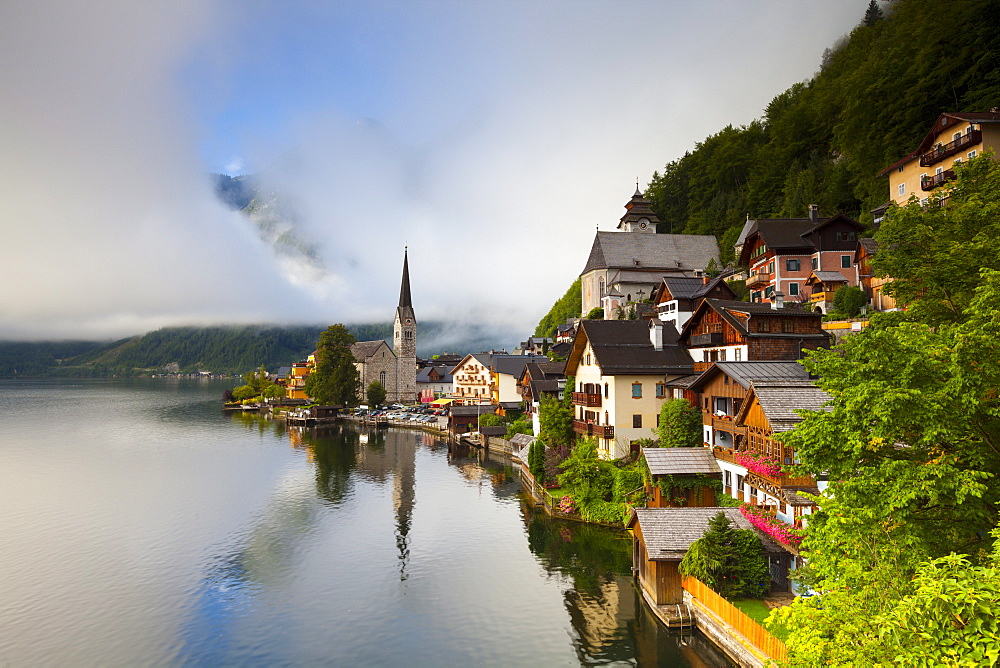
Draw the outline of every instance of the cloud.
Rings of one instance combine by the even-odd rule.
[[[581,271],[596,227],[612,229],[635,184],[726,124],[748,123],[781,89],[811,74],[823,48],[861,17],[845,17],[840,0],[809,3],[675,2],[345,3],[263,3],[239,5],[199,2],[60,4],[12,2],[0,9],[0,104],[0,197],[9,289],[0,305],[0,338],[121,336],[167,325],[230,322],[359,322],[388,319],[397,300],[403,245],[408,245],[417,318],[479,323],[526,334]],[[313,262],[299,261],[293,253],[274,253],[245,219],[215,201],[204,160],[207,146],[223,155],[215,163],[235,172],[250,166],[295,214],[295,237],[317,251]]]

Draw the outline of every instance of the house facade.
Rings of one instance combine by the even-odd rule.
[[[822,314],[798,308],[779,308],[779,303],[765,304],[704,299],[679,335],[680,344],[685,345],[694,362],[781,360],[796,360],[802,357],[802,349],[815,349],[829,346],[830,337],[821,328]]]
[[[665,380],[692,373],[693,365],[685,351],[678,345],[675,331],[659,322],[590,320],[582,322],[566,365],[566,375],[575,377],[572,399],[574,414],[573,428],[578,435],[596,438],[599,456],[610,460],[628,456],[632,449],[632,440],[652,437],[662,403],[670,397]]]
[[[890,203],[905,205],[912,196],[925,203],[932,192],[954,178],[954,169],[958,164],[983,154],[986,150],[1000,148],[1000,112],[977,112],[963,113],[947,112],[939,115],[915,150],[881,172],[881,176],[888,176]],[[884,214],[886,206],[872,211],[877,220]]]
[[[452,385],[451,396],[457,404],[470,404],[487,403],[491,401],[491,371],[493,354],[489,353],[467,354],[450,372],[452,379]]]
[[[884,292],[885,285],[892,280],[885,277],[875,276],[872,265],[872,261],[878,250],[878,245],[875,239],[862,237],[859,241],[856,253],[855,263],[858,274],[858,284],[864,291],[869,300],[870,307],[877,311],[887,311],[896,310],[897,306],[894,298]]]
[[[663,277],[654,295],[653,301],[658,318],[665,323],[671,323],[679,333],[690,318],[702,298],[709,298],[735,300],[737,295],[721,277],[713,279],[705,275],[699,278],[675,277]]]

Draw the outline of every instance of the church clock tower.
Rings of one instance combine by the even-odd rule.
[[[397,358],[397,401],[413,401],[417,400],[416,381],[416,321],[412,305],[408,267],[408,251],[404,248],[404,261],[399,302],[394,319],[394,330],[393,349]]]

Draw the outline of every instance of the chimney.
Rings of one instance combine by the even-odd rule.
[[[650,339],[655,351],[662,351],[664,346],[663,339],[664,341],[664,325],[662,321],[656,318],[650,321]]]
[[[814,223],[818,222],[818,204],[809,204],[809,219]]]
[[[771,299],[771,304],[772,310],[781,310],[784,306],[784,294],[779,291],[774,293]]]
[[[704,285],[708,285],[710,281],[710,276],[706,273],[702,275],[703,286]]]

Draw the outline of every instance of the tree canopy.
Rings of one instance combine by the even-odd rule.
[[[305,387],[306,394],[318,403],[348,406],[357,404],[360,384],[358,371],[350,347],[356,340],[342,324],[336,324],[328,327],[321,335],[317,344],[315,369],[307,376]]]
[[[656,430],[660,447],[697,447],[702,445],[702,415],[700,410],[692,405],[686,399],[672,399],[663,403],[660,410],[660,417]]]

